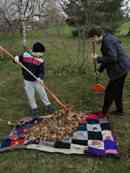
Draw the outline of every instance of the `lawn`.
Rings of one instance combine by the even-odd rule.
[[[52,173],[111,173],[109,172],[118,173],[128,173],[130,169],[130,105],[130,75],[129,75],[126,82],[124,96],[124,103],[126,114],[126,116],[121,118],[109,115],[111,123],[119,143],[120,159],[104,158],[88,158],[84,156],[74,156],[76,155],[69,156],[61,154],[52,154],[38,151],[20,150],[0,154],[0,173],[6,172],[7,173]],[[37,40],[41,41],[46,45],[47,51],[45,55],[46,61],[46,74],[45,81],[48,87],[63,101],[73,107],[73,110],[78,111],[100,111],[103,103],[103,96],[94,94],[90,91],[90,87],[95,81],[95,76],[93,72],[93,66],[90,62],[86,66],[86,72],[76,70],[77,66],[77,62],[80,62],[80,55],[78,55],[78,45],[80,40],[72,39],[68,33],[68,27],[66,33],[52,30],[57,34],[54,34],[51,30],[47,31],[31,33],[28,35],[29,45],[30,46]],[[1,55],[0,60],[0,118],[7,120],[17,120],[25,116],[31,115],[26,98],[24,94],[22,78],[20,68],[7,57]],[[0,45],[6,48],[14,55],[22,50],[20,44],[20,36],[1,35]],[[0,140],[10,132],[11,128],[4,123],[0,123]],[[130,39],[121,36],[124,45],[130,56]],[[106,74],[102,74],[99,80],[106,84],[107,82]],[[44,107],[38,99],[40,113],[44,115]],[[85,61],[89,62],[87,57]]]

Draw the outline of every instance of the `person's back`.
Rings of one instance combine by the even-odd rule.
[[[124,50],[119,39],[109,32],[103,32],[103,30],[99,27],[95,28],[91,28],[88,34],[89,38],[93,38],[91,39],[98,43],[99,41],[102,43],[101,48],[102,57],[95,54],[93,56],[93,62],[95,63],[99,63],[100,65],[99,72],[103,72],[106,69],[110,80],[109,81],[107,86],[106,86],[104,98],[104,102],[101,115],[102,115],[106,116],[113,102],[115,102],[116,108],[116,110],[112,112],[117,115],[124,115],[123,102],[123,91],[125,80],[127,76],[128,71],[130,68],[130,60]]]
[[[106,33],[103,38],[102,44],[101,51],[103,55],[103,57],[102,59],[106,65],[106,69],[109,77],[111,80],[114,80],[120,77],[124,74],[127,73],[130,68],[130,60],[124,50],[121,44],[121,41],[116,37],[110,33]]]

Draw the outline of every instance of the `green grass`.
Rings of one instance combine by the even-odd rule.
[[[62,24],[60,25],[56,24],[51,26],[47,29],[47,31],[45,32],[50,33],[58,33],[56,32],[60,33],[64,34],[63,35],[67,37],[71,37],[73,35],[71,33],[73,29],[72,25],[71,27],[66,24]]]
[[[123,33],[123,35],[129,31],[130,25],[130,21],[126,22],[124,22],[118,29],[118,34],[122,35]]]
[[[116,160],[111,158],[88,158],[84,156],[67,155],[59,154],[54,154],[36,151],[22,150],[9,152],[0,154],[0,173],[6,172],[7,173],[48,173],[67,173],[111,173],[109,172],[118,173],[128,173],[130,169],[130,122],[130,109],[129,105],[130,95],[130,77],[129,75],[126,82],[125,89],[124,98],[125,110],[128,114],[123,118],[119,118],[114,116],[110,116],[110,120],[118,141],[121,158]],[[58,96],[67,104],[73,107],[73,110],[78,111],[100,111],[102,107],[103,100],[103,96],[99,96],[94,94],[90,91],[90,86],[95,83],[95,78],[93,72],[93,68],[92,64],[86,67],[87,72],[86,74],[80,73],[73,73],[74,66],[67,66],[67,71],[63,68],[60,70],[57,69],[67,64],[72,64],[77,61],[79,57],[76,56],[78,52],[77,49],[77,40],[73,40],[66,35],[60,38],[56,35],[57,31],[52,29],[50,33],[45,37],[44,32],[30,33],[28,37],[29,37],[29,45],[31,46],[34,41],[39,40],[45,43],[47,48],[47,52],[45,55],[47,63],[46,64],[46,76],[45,81],[49,87]],[[6,57],[2,56],[0,59],[0,118],[8,120],[17,120],[25,116],[29,116],[30,112],[26,98],[24,94],[22,78],[21,74],[21,70]],[[10,52],[15,55],[17,53],[22,50],[20,45],[20,38],[17,34],[15,37],[7,36],[2,36],[0,42],[1,46],[7,47]],[[0,137],[1,139],[5,136],[10,132],[11,128],[5,124],[0,122]],[[120,38],[123,40],[124,46],[127,50],[130,56],[130,49],[128,48],[129,40],[125,38]],[[44,107],[38,99],[39,108],[42,115],[44,113]],[[106,84],[107,82],[106,78],[104,73],[99,80]]]

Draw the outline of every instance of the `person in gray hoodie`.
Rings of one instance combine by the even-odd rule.
[[[94,63],[95,62],[100,64],[99,72],[104,72],[102,71],[106,70],[109,78],[110,79],[106,88],[105,93],[104,100],[104,104],[102,110],[102,114],[105,116],[108,112],[109,109],[113,102],[115,102],[116,108],[116,110],[112,112],[114,113],[112,114],[124,115],[123,112],[124,112],[123,107],[123,89],[126,77],[130,68],[130,60],[128,56],[123,48],[121,44],[121,41],[109,31],[108,30],[104,32],[100,27],[94,27],[96,28],[91,28],[89,32],[88,33],[88,37],[93,39],[96,43],[97,42],[101,41],[101,50],[102,56],[100,57],[96,55],[93,56]]]

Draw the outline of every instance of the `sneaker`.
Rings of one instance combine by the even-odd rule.
[[[46,105],[46,112],[49,114],[54,113],[56,110],[55,109],[52,105],[48,105],[47,107]]]
[[[34,117],[39,116],[38,109],[32,109],[32,116]]]

